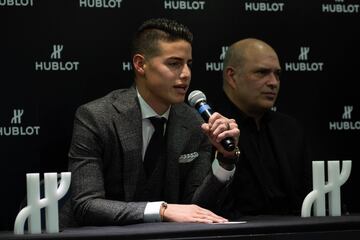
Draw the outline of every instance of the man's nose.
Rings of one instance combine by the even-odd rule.
[[[273,88],[277,87],[279,83],[280,82],[279,77],[276,73],[270,73],[268,77],[267,84],[268,85],[272,87]]]
[[[191,70],[190,68],[186,63],[183,68],[182,69],[182,70],[180,74],[180,78],[183,79],[187,79],[191,77]]]

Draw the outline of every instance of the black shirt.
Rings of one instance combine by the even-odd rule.
[[[273,214],[285,214],[289,213],[291,206],[289,196],[286,190],[284,179],[280,164],[269,131],[268,124],[271,119],[269,112],[265,113],[260,122],[259,129],[257,127],[254,119],[247,116],[242,112],[224,95],[220,98],[222,101],[215,105],[215,110],[227,117],[235,119],[239,127],[240,131],[239,146],[241,153],[234,177],[230,187],[230,194],[224,205],[222,214],[231,219],[244,215]]]

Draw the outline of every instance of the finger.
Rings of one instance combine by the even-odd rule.
[[[210,128],[209,129],[209,124],[205,123],[204,122],[201,126],[201,127],[205,134],[207,134],[208,133]]]
[[[220,123],[216,122],[220,119],[225,118],[222,115],[216,112],[212,114],[209,119],[208,122],[210,126],[210,128],[213,128],[214,126],[215,123],[215,127]]]
[[[236,122],[228,121],[230,122],[226,122],[226,129],[224,131],[218,132],[220,133],[216,135],[218,136],[221,135],[223,133],[232,134],[237,134],[237,131],[231,131],[234,130],[238,130],[238,126]],[[225,127],[221,128],[224,129],[224,128]],[[237,135],[233,135],[235,136]]]
[[[191,222],[200,223],[207,223],[208,224],[213,223],[213,221],[208,219],[196,217],[192,219]]]
[[[201,208],[198,213],[200,218],[205,218],[214,222],[223,222],[228,221],[228,220],[218,215],[207,209]]]
[[[208,220],[212,221],[212,223],[221,223],[228,222],[228,220],[224,218],[220,217],[219,218],[215,217],[208,217]]]
[[[230,124],[229,126],[229,121],[226,119],[219,119],[215,121],[213,125],[210,129],[214,135],[217,135],[222,132],[228,130],[228,127],[231,128]]]
[[[206,212],[207,216],[208,216],[214,221],[228,221],[227,219],[220,216],[208,210],[207,209],[207,214]]]
[[[216,131],[217,129],[218,128],[224,131],[229,130],[237,126],[235,119],[228,119],[224,117],[219,114],[217,118],[215,119],[210,128],[211,129],[209,130],[214,132],[212,133],[216,135],[220,133]],[[225,126],[222,126],[223,125]]]
[[[227,121],[223,122],[222,124],[218,125],[218,127],[214,130],[213,130],[212,134],[217,138],[218,138],[220,134],[220,137],[222,133],[230,131],[237,128],[237,124],[233,122]]]
[[[201,216],[196,216],[195,219],[197,222],[208,223],[221,223],[228,222],[228,220],[224,218],[220,217],[218,217],[211,215],[199,215]]]
[[[232,130],[230,129],[238,128],[238,126],[235,120],[233,119],[228,119],[226,123],[228,129],[226,130]]]
[[[227,131],[224,131],[218,134],[215,141],[219,143],[220,142],[225,138],[230,137],[230,138],[234,138],[236,141],[237,142],[238,137],[240,133],[239,129],[235,128]]]
[[[220,125],[224,124],[224,121],[222,119],[216,119],[210,126],[210,131],[214,132],[214,131],[220,127],[222,126]]]

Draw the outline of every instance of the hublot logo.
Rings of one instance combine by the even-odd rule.
[[[310,71],[308,72],[315,71],[322,71],[323,69],[324,63],[322,62],[308,62],[308,56],[310,51],[310,47],[306,47],[302,46],[301,48],[300,46],[300,55],[299,53],[298,60],[301,62],[286,62],[285,65],[285,70],[288,71]]]
[[[23,126],[22,123],[22,117],[24,113],[24,109],[14,109],[13,112],[13,116],[10,121],[11,125],[12,126],[6,127],[0,127],[0,136],[26,136],[39,135],[40,126]]]
[[[220,55],[219,56],[219,62],[206,62],[206,71],[222,71],[223,69],[223,61],[225,57],[228,47],[229,46],[222,46]]]
[[[169,10],[204,10],[205,8],[205,1],[193,1],[175,0],[165,0],[164,3],[164,9]]]
[[[359,11],[359,4],[345,4],[345,1],[343,0],[335,0],[336,4],[323,4],[321,5],[323,14],[324,13],[337,13],[342,14],[340,13],[349,14],[358,13]]]
[[[352,117],[351,115],[353,110],[353,106],[349,105],[348,106],[344,106],[344,111],[342,115],[342,117],[343,121],[333,121],[329,122],[329,130],[360,130],[360,121],[351,121]]]
[[[246,2],[244,3],[245,11],[258,12],[279,12],[284,11],[284,3],[280,3],[272,2],[274,3],[264,2]]]
[[[35,70],[38,71],[77,71],[79,66],[79,62],[77,61],[60,61],[62,57],[61,55],[63,50],[64,46],[59,44],[54,44],[56,45],[53,45],[52,53],[50,55],[50,59],[54,60],[52,61],[36,61],[35,64]]]
[[[82,8],[121,8],[121,6],[122,0],[79,0],[79,6]]]

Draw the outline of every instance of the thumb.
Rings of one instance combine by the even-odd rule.
[[[208,135],[209,129],[209,124],[207,123],[203,123],[201,126],[202,130],[204,133],[204,134]]]

